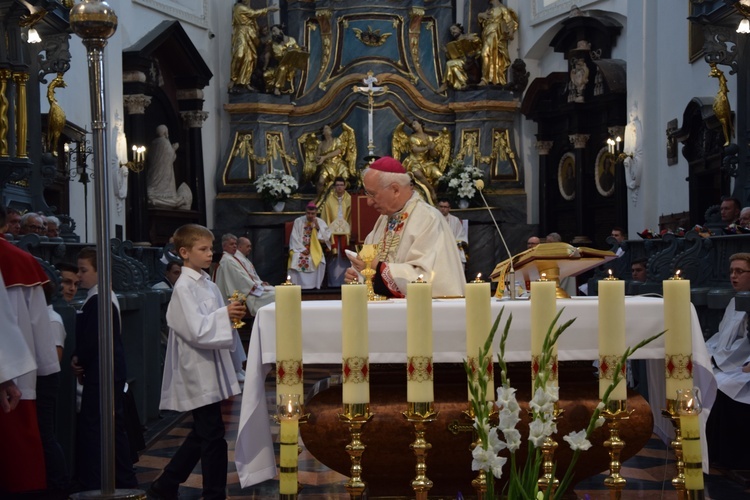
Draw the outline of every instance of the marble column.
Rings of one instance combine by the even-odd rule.
[[[538,140],[535,145],[539,156],[538,183],[539,230],[537,234],[542,235],[548,234],[548,216],[547,211],[548,207],[547,198],[548,181],[550,173],[549,158],[549,154],[554,142],[546,140]]]
[[[180,115],[183,123],[187,131],[187,143],[186,166],[192,188],[195,194],[194,198],[193,209],[198,211],[199,223],[205,226],[207,224],[206,217],[206,208],[205,185],[202,140],[202,127],[209,114],[205,111],[197,109],[180,111]],[[199,93],[202,99],[203,93],[201,89],[194,89],[191,93]],[[178,92],[178,99],[185,95],[185,90]]]
[[[583,192],[588,186],[588,180],[584,180],[585,171],[583,167],[586,157],[585,152],[590,136],[589,134],[570,134],[569,139],[574,146],[576,186],[575,208],[576,226],[576,236],[581,235],[592,237],[594,234],[588,234],[589,225],[588,223],[591,218],[591,211],[586,209],[584,205],[584,201],[590,198]]]
[[[133,241],[149,241],[147,218],[147,174],[145,170],[137,174],[131,173],[128,177],[128,196],[126,217],[127,237]],[[146,134],[148,134],[145,111],[151,103],[151,97],[141,93],[123,94],[123,108],[126,115],[124,132],[127,139],[127,147],[130,148],[133,144],[149,146],[150,141]],[[123,83],[145,81],[145,74],[138,71],[132,71],[123,73]]]

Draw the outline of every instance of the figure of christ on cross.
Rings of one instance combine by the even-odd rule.
[[[353,86],[353,91],[359,93],[365,93],[368,97],[368,157],[375,157],[375,148],[373,134],[373,117],[374,97],[382,95],[388,90],[388,86],[374,86],[378,83],[378,79],[374,76],[372,71],[368,71],[367,77],[362,80],[366,86]]]

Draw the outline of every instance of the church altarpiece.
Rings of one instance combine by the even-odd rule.
[[[276,250],[283,246],[283,225],[302,214],[305,204],[317,195],[314,183],[303,177],[307,138],[321,138],[325,125],[336,139],[347,127],[354,131],[357,152],[356,169],[360,172],[367,164],[370,118],[372,122],[373,155],[392,155],[394,135],[399,126],[408,134],[415,133],[416,120],[427,137],[450,137],[450,160],[481,168],[487,187],[485,193],[497,219],[501,222],[511,248],[522,249],[527,236],[525,183],[515,150],[520,101],[528,76],[520,60],[509,70],[507,85],[470,85],[466,90],[441,90],[445,73],[445,45],[456,16],[450,1],[403,1],[389,1],[387,6],[360,1],[346,2],[346,7],[337,2],[298,2],[279,12],[287,35],[294,37],[309,54],[305,70],[297,73],[293,89],[278,96],[260,91],[230,92],[224,109],[230,115],[231,137],[217,171],[216,232],[228,230],[249,234],[254,241],[255,258],[265,268],[258,271],[270,281],[283,280],[287,258]],[[468,209],[457,212],[458,217],[469,220],[470,259],[466,274],[487,273],[505,256],[490,217],[477,194]],[[272,170],[284,171],[300,180],[300,191],[287,201],[284,213],[272,213],[252,186],[257,177]],[[482,32],[475,19],[487,6],[467,1],[466,31]],[[379,91],[370,95],[364,90],[368,76],[374,78]],[[357,198],[357,177],[350,179],[350,192]],[[256,10],[265,5],[252,3]]]

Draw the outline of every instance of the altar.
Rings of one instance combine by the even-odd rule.
[[[248,359],[235,456],[238,473],[243,487],[274,478],[277,473],[264,384],[266,377],[275,365],[276,325],[274,303],[260,309],[254,323],[248,353]],[[302,335],[304,364],[341,364],[341,301],[312,301],[302,303]],[[370,364],[406,364],[406,299],[368,303],[368,317],[370,345]],[[557,308],[564,309],[559,321],[576,320],[558,341],[558,361],[594,360],[598,358],[598,331],[597,298],[558,299]],[[461,299],[434,299],[433,304],[434,357],[436,377],[443,363],[461,363],[465,356],[465,301]],[[663,299],[650,297],[625,297],[626,345],[631,346],[663,330]],[[504,306],[506,320],[512,313],[513,319],[506,345],[506,362],[527,362],[530,358],[530,301],[492,301],[493,319]],[[632,358],[654,360],[656,375],[649,380],[649,396],[655,425],[670,426],[660,413],[666,401],[663,365],[664,347],[663,337],[636,352]],[[695,310],[691,308],[694,371],[695,385],[702,388],[706,408],[710,407],[715,386],[708,356]],[[702,444],[705,470],[707,453],[704,439]],[[708,410],[700,414],[704,426]]]

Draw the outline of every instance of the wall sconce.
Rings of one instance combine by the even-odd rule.
[[[733,4],[736,9],[743,17],[743,18],[740,22],[736,32],[742,34],[750,34],[750,20],[747,18],[750,17],[750,0],[738,0]]]
[[[136,173],[140,173],[144,169],[145,165],[145,154],[146,148],[145,146],[133,145],[131,149],[132,149],[132,156],[131,160],[126,163],[120,163],[120,166],[124,166],[130,170]]]
[[[627,158],[633,158],[633,153],[624,153],[624,141],[620,135],[610,135],[606,142],[607,143],[608,151],[611,155],[615,156],[615,162],[618,163],[623,161]]]

